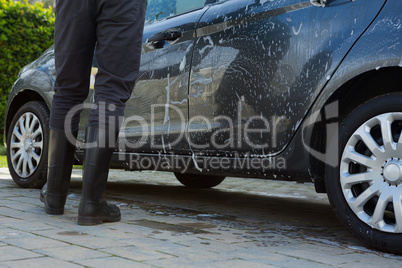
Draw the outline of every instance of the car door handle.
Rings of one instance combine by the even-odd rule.
[[[327,0],[310,0],[311,4],[315,6],[321,7],[325,7],[326,5]]]
[[[170,30],[162,32],[157,33],[148,38],[147,43],[153,44],[154,46],[159,43],[164,43],[164,41],[172,41],[176,40],[182,36],[182,32],[179,30],[173,29],[175,30]]]

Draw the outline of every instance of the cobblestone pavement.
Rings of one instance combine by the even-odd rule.
[[[66,204],[66,213],[61,216],[49,216],[44,213],[43,204],[38,200],[39,190],[19,188],[12,180],[7,169],[0,169],[0,267],[189,267],[374,267],[402,267],[402,257],[375,251],[366,248],[349,234],[336,220],[325,195],[315,193],[312,184],[299,184],[291,182],[230,178],[214,189],[191,189],[181,186],[171,173],[111,171],[107,192],[107,199],[118,205],[123,213],[121,222],[89,227],[76,225],[77,210],[80,198],[81,170],[74,170],[71,191]]]

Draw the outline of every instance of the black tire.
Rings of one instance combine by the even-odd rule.
[[[15,183],[21,187],[26,188],[41,188],[45,183],[47,179],[48,138],[49,130],[49,110],[47,106],[44,102],[32,101],[23,105],[14,115],[8,130],[6,142],[7,144],[7,160],[10,173]],[[24,123],[22,125],[20,121]]]
[[[339,146],[338,163],[337,167],[326,165],[326,186],[329,200],[337,217],[349,230],[352,234],[368,246],[375,249],[391,253],[402,254],[402,229],[401,222],[396,222],[402,218],[396,214],[394,208],[400,208],[402,216],[402,206],[398,205],[397,199],[382,199],[388,195],[394,196],[392,191],[402,192],[402,173],[387,173],[392,169],[386,169],[392,165],[402,167],[402,153],[386,148],[392,148],[384,145],[388,141],[398,142],[402,129],[402,94],[390,94],[374,98],[361,105],[348,115],[341,123],[339,127]],[[392,127],[384,129],[392,129],[389,136],[380,128],[385,125]],[[360,155],[366,156],[370,160],[359,159]],[[370,139],[365,136],[363,130],[368,131]],[[378,151],[374,145],[374,143],[384,150]],[[389,118],[394,119],[393,124],[387,122]],[[378,192],[374,191],[375,187],[380,187]],[[365,195],[373,191],[374,195]],[[387,178],[387,174],[394,174]]]
[[[192,174],[174,173],[179,182],[183,184],[184,186],[192,188],[211,188],[216,186],[220,184],[226,178],[223,176],[213,176],[197,174]]]

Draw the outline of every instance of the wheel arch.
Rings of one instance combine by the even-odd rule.
[[[49,110],[50,106],[49,101],[36,91],[32,89],[25,89],[20,91],[17,95],[15,95],[8,107],[6,120],[5,123],[5,133],[8,133],[8,130],[10,126],[12,120],[12,116],[8,116],[15,114],[18,110],[21,107],[25,104],[32,101],[36,101],[45,102]]]
[[[347,81],[337,89],[331,95],[318,110],[320,115],[325,119],[325,109],[331,104],[336,103],[338,108],[338,116],[335,120],[339,123],[356,108],[365,102],[375,97],[391,93],[402,92],[402,68],[398,67],[387,67],[376,70],[376,69],[365,72]],[[323,122],[314,124],[310,139],[310,145],[312,149],[325,154],[327,145],[327,137],[326,128],[322,126],[332,121],[323,120]],[[326,193],[325,179],[325,163],[310,155],[310,162],[311,172],[314,178],[315,187],[317,192],[322,193]]]

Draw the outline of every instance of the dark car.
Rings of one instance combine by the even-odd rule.
[[[280,1],[268,0],[149,0],[143,41],[141,73],[127,106],[118,144],[110,167],[131,170],[157,170],[174,172],[178,180],[188,187],[212,187],[221,183],[226,176],[232,176],[313,182],[318,193],[326,192],[338,218],[355,236],[375,249],[402,254],[402,0],[284,0]],[[9,95],[5,123],[7,153],[10,172],[16,183],[22,187],[40,187],[46,182],[49,109],[52,99],[55,76],[53,48],[49,48],[38,60],[23,68]],[[76,157],[78,164],[83,160],[84,131],[93,97],[92,89],[86,103],[72,112],[82,111]],[[94,60],[93,75],[95,80],[96,64]]]

